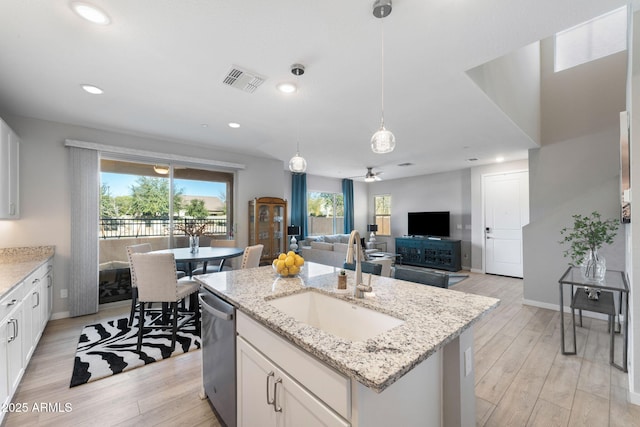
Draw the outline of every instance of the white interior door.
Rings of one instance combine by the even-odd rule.
[[[483,178],[484,201],[485,249],[485,273],[519,277],[523,277],[522,228],[529,220],[528,172],[524,171],[497,175],[488,175]]]

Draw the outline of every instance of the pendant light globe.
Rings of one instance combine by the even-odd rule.
[[[371,139],[371,148],[374,153],[380,154],[384,154],[392,152],[394,150],[396,143],[394,134],[388,130],[382,125],[378,131],[374,133]]]
[[[390,14],[392,9],[392,0],[375,0],[373,7],[373,14],[376,18],[380,18],[382,31],[381,32],[381,122],[380,129],[374,133],[371,139],[371,148],[374,153],[381,154],[391,153],[395,148],[396,143],[394,134],[385,128],[384,123],[384,33],[382,23],[384,18]]]
[[[295,156],[292,157],[289,162],[289,170],[294,173],[303,173],[305,172],[307,167],[307,163],[305,159],[301,156],[300,157],[299,152],[296,152]]]

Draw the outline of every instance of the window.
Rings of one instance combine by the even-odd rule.
[[[380,235],[390,236],[391,234],[390,220],[391,216],[391,195],[379,195],[374,197],[374,202],[375,216],[374,220],[378,228],[377,234]]]
[[[309,226],[308,235],[340,234],[344,233],[344,199],[342,193],[308,192],[307,197],[307,204],[308,226]]]
[[[627,10],[625,6],[561,32],[555,34],[555,60],[554,71],[558,72],[570,68],[625,50],[627,42]]]

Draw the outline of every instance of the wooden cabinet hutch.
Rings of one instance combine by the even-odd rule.
[[[287,201],[281,198],[269,197],[261,197],[249,201],[249,245],[264,244],[260,265],[269,264],[281,253],[286,251],[286,247],[287,237],[286,233],[287,215]]]

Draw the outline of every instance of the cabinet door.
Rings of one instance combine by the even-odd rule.
[[[289,426],[293,427],[302,426],[308,427],[323,426],[349,426],[349,424],[287,374],[278,368],[268,359],[241,337],[237,337],[238,420],[238,426]]]
[[[19,151],[20,141],[16,134],[12,130],[9,133],[9,198],[9,218],[19,218]]]
[[[274,406],[268,402],[274,399],[276,372],[275,366],[242,338],[238,336],[237,341],[237,414],[238,426],[276,426],[276,414]]]
[[[0,392],[0,405],[6,403],[9,395],[8,364],[8,340],[10,336],[9,333],[13,327],[9,322],[8,316],[6,319],[0,319]]]
[[[21,377],[24,363],[22,346],[24,331],[22,320],[22,303],[19,303],[12,313],[8,316],[2,327],[6,329],[7,339],[7,353],[8,387],[10,395],[17,387]]]
[[[284,252],[284,237],[285,233],[284,228],[285,213],[285,209],[284,205],[274,205],[273,208],[272,240],[272,248],[271,253],[274,255],[266,259],[275,257],[278,253]]]
[[[32,286],[29,301],[31,305],[24,307],[25,313],[29,311],[31,315],[31,332],[30,336],[31,344],[30,351],[26,355],[27,360],[30,358],[39,340],[42,329],[42,317],[44,317],[42,296],[43,294],[42,289],[43,279],[35,278],[32,282]]]
[[[348,427],[350,424],[340,417],[322,402],[286,374],[280,373],[282,380],[282,384],[277,384],[276,391],[276,407],[281,410],[278,414],[278,426],[287,427],[305,426],[306,427]]]
[[[47,323],[50,318],[52,313],[53,291],[53,266],[50,261],[47,265],[47,273],[43,284],[42,295],[43,299],[42,304],[43,311],[42,322],[42,330],[44,331]]]
[[[0,218],[11,219],[18,218],[19,212],[18,198],[19,158],[19,140],[15,134],[4,121],[0,120]]]
[[[34,342],[34,332],[37,336],[37,329],[39,326],[39,318],[34,319],[37,315],[37,311],[34,306],[36,301],[35,288],[33,282],[33,277],[28,277],[23,284],[27,287],[27,290],[21,305],[22,306],[21,321],[19,328],[20,339],[22,343],[22,348],[23,359],[26,360],[30,357],[35,347]],[[34,326],[34,322],[38,324],[38,326]]]

